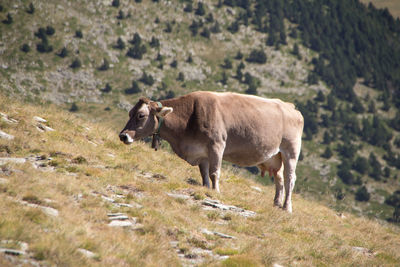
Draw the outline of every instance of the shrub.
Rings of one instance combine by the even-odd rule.
[[[46,29],[46,33],[49,37],[50,36],[54,35],[55,31],[55,29],[51,26],[47,26]]]
[[[140,81],[144,83],[145,84],[150,86],[154,84],[155,80],[154,82],[154,79],[152,75],[149,75],[144,71],[141,78],[140,77]]]
[[[3,23],[8,25],[13,23],[13,19],[10,13],[9,14],[8,12],[7,17],[6,19],[2,21]]]
[[[369,201],[370,197],[370,194],[365,186],[361,186],[363,187],[360,187],[357,191],[355,195],[355,199],[358,201]]]
[[[107,59],[105,58],[103,59],[103,63],[98,69],[101,71],[105,71],[109,69],[109,63]]]
[[[400,190],[396,190],[393,194],[386,198],[385,202],[386,204],[394,207],[399,206],[400,206]]]
[[[142,91],[140,88],[138,83],[134,80],[131,87],[124,90],[125,94],[134,94],[138,93]]]
[[[178,64],[178,62],[175,58],[171,63],[170,66],[173,68],[177,68]]]
[[[124,14],[123,10],[119,10],[118,14],[116,18],[120,20],[122,20],[126,18],[125,13]]]
[[[256,49],[252,50],[249,56],[246,60],[246,61],[254,63],[262,64],[266,63],[267,59],[267,57],[265,53],[262,49]]]
[[[224,61],[223,68],[228,69],[232,69],[232,63],[231,59],[227,58],[225,58]]]
[[[83,34],[81,30],[76,30],[75,35],[76,38],[83,38]]]
[[[69,53],[66,47],[63,47],[57,55],[61,57],[62,58],[66,58],[64,57],[68,56]]]
[[[101,89],[102,92],[107,93],[108,93],[112,91],[112,88],[110,84],[108,83],[106,83],[105,88]]]
[[[120,1],[118,0],[113,0],[111,5],[114,7],[119,7],[120,5]]]
[[[53,48],[49,43],[46,37],[45,39],[43,39],[41,43],[37,44],[37,51],[41,53],[48,53],[54,50],[53,49]]]
[[[181,72],[179,72],[177,80],[180,81],[184,81],[185,79],[184,74]]]
[[[34,3],[30,3],[28,9],[25,11],[29,14],[34,14],[35,10],[35,8],[33,4]]]
[[[79,109],[75,102],[73,103],[72,104],[69,110],[71,112],[77,112]]]
[[[191,2],[189,2],[184,8],[184,12],[188,12],[189,13],[193,11],[193,7]]]
[[[133,36],[132,40],[131,40],[128,42],[134,45],[141,45],[142,39],[139,33],[135,33]]]
[[[28,44],[27,45],[26,43],[21,46],[21,51],[25,52],[26,53],[30,52],[30,48]]]
[[[160,43],[159,39],[153,36],[149,44],[151,48],[152,47],[154,48],[158,48],[160,47]]]
[[[198,6],[195,12],[196,15],[201,16],[205,15],[205,12],[204,3],[200,2],[199,1]]]
[[[126,49],[124,48],[126,47],[125,42],[120,38],[122,37],[119,37],[115,46],[113,47],[120,50]]]
[[[79,58],[75,58],[77,59],[74,59],[70,66],[71,68],[76,69],[81,67],[82,66],[81,62]]]
[[[325,149],[325,150],[323,154],[321,156],[328,159],[332,157],[333,154],[332,151],[329,146]]]
[[[202,36],[209,39],[210,37],[210,30],[208,28],[204,28],[202,32],[199,34]]]

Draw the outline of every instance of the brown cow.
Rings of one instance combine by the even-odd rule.
[[[240,166],[258,166],[264,174],[267,170],[275,176],[276,191],[274,200],[274,204],[290,212],[292,211],[291,197],[296,178],[295,170],[301,147],[301,139],[304,121],[301,113],[295,109],[294,105],[277,99],[267,99],[259,97],[232,93],[219,93],[198,91],[177,98],[155,102],[142,97],[129,113],[130,118],[119,137],[125,144],[129,144],[136,140],[155,134],[169,142],[174,152],[183,159],[194,166],[199,166],[204,185],[209,187],[209,178],[211,179],[213,188],[219,191],[219,181],[222,158]],[[286,197],[283,204],[284,187]]]

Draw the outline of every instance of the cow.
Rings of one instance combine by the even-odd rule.
[[[223,159],[240,166],[259,166],[263,176],[267,170],[274,177],[276,190],[273,204],[289,212],[292,212],[291,198],[296,179],[295,171],[301,147],[301,141],[304,123],[303,117],[293,104],[284,102],[278,99],[268,99],[260,97],[227,92],[221,93],[202,91],[198,91],[176,98],[156,102],[144,97],[139,100],[129,113],[129,119],[126,125],[119,135],[120,140],[126,144],[130,144],[135,140],[141,139],[153,135],[153,144],[157,145],[158,136],[168,142],[175,153],[190,164],[199,168],[204,186],[210,187],[209,177],[212,183],[212,188],[219,192],[219,181],[221,169],[221,164]]]

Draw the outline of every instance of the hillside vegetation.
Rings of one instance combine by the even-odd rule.
[[[319,201],[340,212],[347,211],[396,223],[400,220],[400,139],[399,135],[400,127],[400,71],[400,19],[393,17],[387,9],[380,9],[354,1],[328,0],[321,1],[289,0],[254,1],[246,0],[202,1],[129,1],[117,0],[95,1],[18,1],[0,3],[0,62],[1,90],[5,95],[41,105],[54,103],[65,109],[117,129],[121,129],[127,117],[126,112],[139,96],[145,95],[153,99],[169,98],[196,90],[231,91],[270,97],[278,97],[296,104],[305,117],[304,141],[302,157],[298,170],[298,180],[295,190],[307,198]],[[271,184],[271,179],[263,180],[263,184]]]
[[[272,207],[273,186],[266,186],[258,181],[258,177],[234,168],[227,168],[222,171],[220,195],[199,185],[201,178],[197,170],[168,152],[151,150],[148,145],[140,142],[130,146],[123,145],[118,139],[115,130],[98,123],[92,123],[53,106],[36,107],[0,96],[1,128],[14,139],[0,139],[0,251],[0,266],[14,266],[18,264],[48,266],[58,265],[67,266],[163,266],[194,265],[221,266],[256,266],[277,264],[311,266],[319,265],[396,266],[400,260],[400,235],[398,227],[335,211],[295,194],[293,215]],[[230,206],[228,211],[215,207],[223,203]],[[214,207],[205,203],[218,203]]]

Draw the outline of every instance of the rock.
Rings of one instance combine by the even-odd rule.
[[[83,255],[88,258],[93,258],[97,257],[97,254],[90,251],[82,248],[78,248],[77,251],[79,252]]]
[[[221,210],[225,210],[234,212],[242,216],[247,217],[253,217],[257,214],[255,212],[247,210],[231,205],[226,205],[217,200],[207,199],[209,198],[205,199],[202,202],[203,205],[213,207],[211,208],[216,208]]]
[[[0,165],[5,165],[3,164],[11,163],[22,164],[26,162],[26,159],[24,158],[0,158]]]
[[[277,263],[275,263],[271,266],[276,267],[283,267],[283,266]]]
[[[43,132],[50,131],[55,131],[54,129],[43,124],[39,123],[38,124],[36,127],[39,131]]]
[[[190,198],[190,196],[182,194],[167,193],[168,196],[178,199],[184,199],[186,200]]]
[[[106,201],[113,203],[115,202],[115,200],[109,197],[103,196],[105,195],[101,195],[101,198]]]
[[[122,221],[118,220],[115,220],[111,221],[108,225],[108,226],[113,227],[128,227],[133,226],[133,223],[127,220]]]
[[[114,220],[127,220],[130,218],[126,215],[122,214],[118,215],[108,215],[109,219],[109,220],[113,221]]]
[[[0,138],[8,140],[13,140],[14,138],[14,136],[6,133],[0,130]]]
[[[259,192],[262,192],[262,189],[256,186],[251,186],[251,188]]]
[[[17,200],[17,202],[23,205],[34,208],[38,208],[42,210],[46,215],[54,217],[57,217],[59,214],[58,210],[57,210],[53,208],[36,204],[30,203],[26,201],[21,200]]]
[[[8,123],[18,123],[18,121],[14,119],[8,117],[8,115],[4,113],[0,112],[0,116],[2,117],[2,120]]]
[[[213,231],[211,231],[205,228],[204,228],[200,231],[204,234],[209,235],[215,235],[223,238],[232,239],[236,239],[236,237],[225,234],[219,232]]]
[[[36,116],[34,116],[33,119],[38,122],[45,123],[48,121],[40,117]]]
[[[370,257],[375,255],[375,253],[374,253],[370,250],[366,248],[362,247],[351,247],[353,251],[354,251],[358,253],[363,254],[365,256],[366,256]]]
[[[0,253],[4,253],[10,255],[16,256],[25,255],[25,252],[24,251],[11,249],[5,248],[0,248]]]

